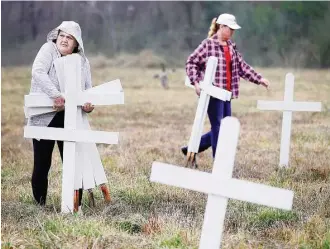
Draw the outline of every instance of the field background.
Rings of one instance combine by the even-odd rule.
[[[157,161],[180,165],[185,163],[179,147],[188,143],[197,103],[197,99],[193,90],[184,86],[184,68],[178,68],[169,75],[170,90],[164,90],[157,79],[152,78],[160,69],[141,67],[113,67],[104,60],[91,58],[93,85],[120,78],[125,94],[125,106],[97,107],[89,118],[94,130],[120,131],[120,145],[98,146],[109,182],[112,200],[109,206],[104,205],[100,190],[96,188],[96,208],[87,207],[88,200],[86,192],[83,199],[83,215],[60,215],[61,173],[61,163],[57,147],[54,151],[53,162],[49,176],[48,204],[43,208],[36,206],[33,200],[30,181],[33,166],[32,141],[23,138],[24,117],[23,110],[23,96],[29,92],[31,67],[2,67],[1,154],[1,248],[192,248],[198,248],[199,239],[207,195],[149,182],[152,161]],[[223,248],[273,248],[330,249],[330,74],[329,70],[302,70],[257,68],[272,83],[269,91],[257,85],[241,81],[240,99],[232,101],[233,116],[237,117],[241,124],[239,141],[234,170],[234,177],[278,187],[294,190],[293,210],[288,212],[231,200],[227,209]],[[283,100],[285,73],[292,71],[295,76],[295,86],[294,101],[321,101],[323,106],[322,113],[293,113],[290,162],[290,170],[278,170],[280,138],[282,113],[272,111],[260,111],[256,109],[257,100]],[[211,149],[199,155],[200,170],[210,172],[212,168]],[[207,119],[205,131],[210,127]]]

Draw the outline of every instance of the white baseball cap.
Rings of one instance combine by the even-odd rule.
[[[216,23],[219,24],[225,25],[232,29],[240,29],[241,27],[236,23],[236,19],[234,15],[229,14],[225,13],[226,14],[221,14],[217,19]]]

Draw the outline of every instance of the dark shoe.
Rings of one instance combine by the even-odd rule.
[[[183,146],[182,148],[181,146],[181,150],[184,155],[187,156],[188,148],[187,146]],[[199,149],[198,153],[200,153],[204,151],[210,147],[204,147],[206,148],[202,147],[199,147]]]
[[[181,146],[181,150],[184,155],[187,156],[188,148],[187,146],[183,146],[182,148]]]

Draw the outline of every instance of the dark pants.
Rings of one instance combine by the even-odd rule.
[[[231,102],[229,101],[224,101],[211,97],[210,98],[208,109],[208,115],[211,125],[211,131],[210,131],[202,136],[199,149],[199,153],[207,149],[211,146],[212,146],[213,159],[215,156],[217,146],[218,138],[221,122],[222,119],[228,116],[231,116]]]
[[[34,161],[34,166],[32,176],[32,189],[35,200],[41,205],[45,205],[46,201],[47,192],[48,186],[48,175],[52,160],[52,153],[54,148],[55,142],[54,140],[44,140],[40,139],[40,140],[33,139]],[[64,111],[56,113],[56,114],[48,126],[49,127],[64,128]],[[63,141],[57,141],[57,143],[60,153],[61,158],[63,164]],[[79,189],[79,205],[81,205],[82,189]]]

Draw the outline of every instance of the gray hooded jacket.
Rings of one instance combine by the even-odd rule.
[[[64,21],[61,25],[51,31],[47,36],[47,43],[44,44],[39,51],[34,61],[32,68],[32,75],[30,93],[43,93],[54,99],[61,96],[60,87],[54,64],[55,59],[62,57],[56,46],[56,44],[52,41],[57,38],[58,31],[61,30],[73,36],[77,41],[79,45],[78,48],[78,52],[82,59],[82,70],[81,68],[82,76],[82,89],[87,89],[92,87],[90,65],[84,53],[83,43],[81,37],[81,30],[79,24],[72,21]],[[57,112],[52,112],[31,117],[28,121],[28,125],[37,126],[48,126]]]

